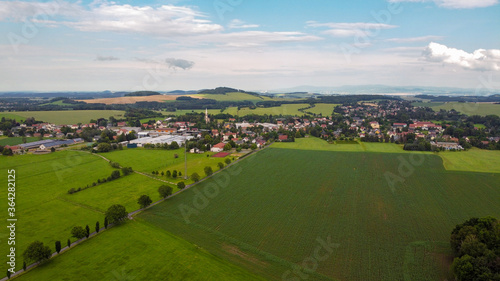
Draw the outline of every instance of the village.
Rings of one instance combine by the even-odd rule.
[[[305,137],[309,135],[321,138],[328,142],[345,141],[387,142],[405,144],[404,149],[413,150],[463,150],[471,147],[469,136],[459,136],[448,134],[446,128],[455,127],[445,122],[437,123],[412,119],[408,122],[395,122],[403,113],[407,116],[418,115],[420,109],[399,101],[386,101],[378,103],[366,103],[338,106],[333,116],[273,117],[272,122],[258,122],[252,118],[240,117],[212,120],[207,111],[199,116],[200,122],[178,121],[182,118],[172,117],[152,120],[137,127],[126,126],[131,123],[125,121],[107,122],[106,126],[98,125],[103,122],[80,124],[57,125],[48,123],[18,124],[5,132],[0,131],[0,135],[8,135],[14,137],[37,137],[38,141],[3,147],[15,154],[22,154],[26,152],[43,153],[52,152],[59,148],[77,144],[87,143],[97,149],[97,144],[104,142],[130,148],[142,147],[149,148],[167,148],[173,143],[180,147],[189,141],[189,148],[192,153],[207,151],[218,152],[231,149],[256,149],[275,141],[284,142],[292,142],[297,138]],[[493,136],[478,143],[484,148],[499,143],[500,137]],[[474,131],[485,130],[475,127]]]

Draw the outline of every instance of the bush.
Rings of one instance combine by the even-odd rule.
[[[231,163],[231,159],[227,158],[226,157],[225,162],[226,164],[230,164]]]
[[[120,164],[115,162],[112,162],[112,161],[108,164],[112,165],[110,166],[116,169],[120,168]]]
[[[221,162],[219,162],[218,165],[219,169],[223,169],[224,168],[224,164]]]
[[[71,233],[72,237],[74,237],[78,239],[82,239],[82,238],[86,237],[87,234],[85,229],[83,227],[79,226],[76,226],[72,228]]]
[[[49,247],[44,245],[43,242],[37,241],[35,241],[30,244],[23,253],[23,257],[25,261],[32,262],[37,262],[45,260],[50,258],[51,256],[51,251]]]
[[[173,170],[172,175],[173,178],[177,178],[177,171],[175,170]]]
[[[171,174],[170,170],[167,170],[166,173],[166,177],[171,177]]]
[[[185,187],[185,183],[183,182],[179,182],[177,185],[178,188],[180,189],[184,189]]]
[[[111,174],[111,179],[114,180],[119,178],[120,176],[120,172],[118,171],[113,171]]]

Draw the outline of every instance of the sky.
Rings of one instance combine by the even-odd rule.
[[[57,0],[51,1],[4,1],[0,1],[0,91],[125,91],[148,90],[152,91],[193,90],[225,86],[254,91],[265,91],[309,85],[319,87],[337,87],[345,85],[371,85],[455,87],[474,89],[480,87],[500,88],[500,0],[282,0],[238,0],[76,1]]]

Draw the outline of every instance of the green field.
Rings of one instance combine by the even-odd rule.
[[[229,260],[269,279],[281,279],[286,272],[312,255],[320,240],[330,238],[332,243],[339,244],[324,261],[318,262],[317,271],[308,273],[311,280],[443,280],[449,277],[449,235],[454,226],[473,216],[500,216],[500,206],[497,202],[500,195],[500,174],[445,171],[440,157],[434,155],[401,153],[358,153],[268,148],[229,168],[226,172],[142,213],[140,218],[206,249],[216,256]],[[402,176],[402,181],[391,188],[386,177],[387,173],[397,174],[401,159],[408,161],[421,161],[409,175]]]
[[[413,106],[422,106],[429,107],[438,112],[441,109],[449,110],[454,109],[459,112],[470,116],[475,115],[479,115],[483,116],[490,115],[496,115],[500,116],[500,104],[486,103],[464,103],[454,102],[440,103],[436,102],[432,103],[425,103],[420,102],[416,103],[412,103]]]
[[[137,198],[144,193],[158,200],[157,189],[162,183],[144,176],[135,174],[93,187],[71,195],[66,192],[71,188],[76,188],[90,185],[99,178],[104,178],[109,176],[113,170],[107,162],[100,158],[86,153],[71,151],[63,151],[44,155],[27,155],[1,158],[0,169],[5,172],[9,169],[16,169],[16,216],[19,220],[16,235],[16,248],[20,256],[27,245],[35,240],[39,240],[54,248],[54,241],[59,240],[65,242],[70,236],[70,229],[76,225],[88,225],[92,228],[98,220],[103,224],[103,213],[112,203],[119,203],[125,206],[129,212],[138,209]],[[0,252],[7,252],[6,232],[2,231],[0,238]],[[7,198],[7,188],[0,190],[0,198]],[[7,176],[1,181],[7,187]],[[7,213],[3,213],[2,218],[6,219]],[[6,268],[6,264],[2,264],[2,269]],[[18,268],[23,264],[19,263]]]
[[[135,220],[106,231],[63,254],[54,258],[49,262],[23,275],[16,280],[156,280],[261,280],[262,279],[226,261],[217,258],[201,248],[139,219]]]
[[[15,145],[22,144],[23,142],[23,137],[0,137],[0,145],[4,146],[7,145],[13,146]],[[38,141],[39,139],[39,137],[27,137],[26,140],[26,142],[31,142]],[[47,139],[46,137],[45,139]]]
[[[291,143],[273,143],[272,147],[277,148],[307,150],[333,151],[344,152],[373,152],[396,153],[409,153],[432,154],[436,155],[442,158],[444,166],[447,170],[454,171],[463,171],[493,173],[500,173],[500,151],[480,150],[482,149],[473,148],[467,151],[457,152],[441,152],[437,153],[427,152],[408,152],[403,150],[402,145],[387,143],[379,143],[361,142],[358,144],[330,144],[319,138],[310,137],[308,138],[300,138]]]
[[[184,149],[182,148],[175,150],[147,149],[138,148],[136,149],[125,149],[103,154],[107,158],[124,166],[131,166],[138,171],[150,174],[154,171],[165,172],[169,169],[172,173],[173,170],[181,171],[184,177],[185,170],[184,167]],[[188,175],[191,176],[194,172],[198,173],[201,177],[205,176],[204,170],[205,166],[210,166],[215,171],[219,170],[217,164],[220,162],[224,163],[225,158],[221,158],[207,157],[208,154],[210,156],[216,153],[209,152],[202,154],[192,154],[188,152],[187,156],[188,162]],[[158,176],[161,178],[176,183],[183,180],[180,176],[176,179]],[[186,180],[186,184],[194,183],[191,180]],[[174,154],[178,154],[179,158],[174,158]],[[232,160],[232,156],[225,157]]]
[[[323,116],[331,116],[333,113],[334,108],[338,106],[338,104],[315,104],[315,107],[305,110],[306,112],[310,112],[316,114],[320,114]]]
[[[24,111],[4,113],[0,113],[0,117],[13,118],[19,121],[19,119],[25,120],[26,118],[33,117],[37,120],[56,124],[57,125],[66,125],[82,123],[82,124],[89,123],[91,119],[106,118],[106,119],[113,115],[116,119],[123,118],[125,111],[107,110],[70,110],[66,111]]]

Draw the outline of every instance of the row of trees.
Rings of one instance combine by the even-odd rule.
[[[116,170],[111,173],[111,175],[106,178],[96,180],[98,182],[94,182],[90,185],[86,185],[85,187],[73,188],[69,189],[68,192],[69,194],[73,194],[89,188],[92,187],[108,182],[115,180],[119,178],[123,175],[124,176],[126,176],[132,173],[133,173],[133,169],[130,167],[122,167],[121,170],[122,175],[121,175],[119,170]],[[119,163],[111,163],[112,167],[114,165],[119,167]]]

